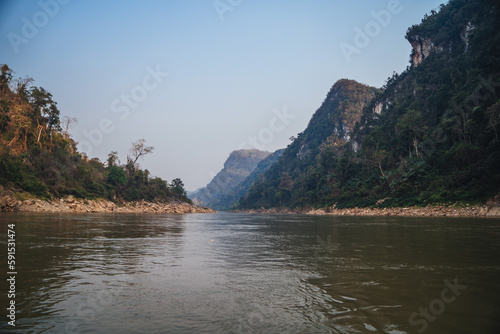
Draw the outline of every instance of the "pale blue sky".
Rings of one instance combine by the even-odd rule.
[[[189,191],[204,186],[219,171],[230,152],[241,147],[255,146],[271,151],[284,147],[289,143],[289,137],[303,131],[312,115],[321,104],[329,89],[338,79],[348,78],[380,88],[393,71],[402,72],[409,63],[410,45],[404,38],[407,27],[420,22],[425,13],[437,8],[443,1],[431,0],[365,0],[355,1],[311,0],[175,0],[156,1],[48,0],[35,1],[3,0],[0,4],[0,63],[6,63],[19,76],[32,76],[36,83],[52,93],[63,115],[77,117],[80,123],[70,131],[74,138],[89,155],[104,160],[110,151],[118,151],[121,162],[125,161],[131,142],[143,138],[157,150],[139,163],[153,174],[169,180],[180,176]],[[358,50],[347,58],[340,46],[350,45]],[[357,35],[359,30],[367,34],[364,39]],[[374,12],[382,15],[376,20]]]

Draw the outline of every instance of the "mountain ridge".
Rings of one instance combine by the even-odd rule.
[[[314,114],[305,131],[285,150],[281,159],[259,178],[238,205],[238,209],[251,209],[281,207],[302,208],[400,207],[455,202],[482,203],[498,194],[500,189],[500,141],[498,137],[500,130],[500,12],[498,2],[490,0],[453,0],[408,29],[406,37],[413,49],[410,55],[410,65],[400,74],[393,74],[382,88],[374,90],[374,96],[368,101],[364,100],[363,108],[350,123],[339,118],[356,105],[355,100],[341,99],[332,105],[330,99],[338,98],[331,90],[320,109]],[[328,113],[328,109],[341,110],[334,116]]]
[[[252,208],[258,208],[262,206],[281,206],[290,201],[295,191],[301,197],[313,197],[305,182],[304,176],[311,172],[310,167],[321,156],[322,152],[330,148],[336,150],[351,142],[350,138],[352,129],[357,120],[359,120],[364,106],[371,101],[378,89],[347,79],[340,79],[331,88],[322,104],[313,115],[307,127],[286,149],[278,162],[269,168],[257,182],[253,184],[250,190],[240,202],[238,208],[248,205]],[[268,191],[272,189],[277,191]]]
[[[269,156],[271,152],[262,151],[255,149],[244,149],[231,152],[224,164],[223,168],[206,186],[188,194],[194,203],[198,205],[204,205],[216,210],[227,209],[226,200],[224,197],[229,195],[241,182],[245,180],[263,159]]]

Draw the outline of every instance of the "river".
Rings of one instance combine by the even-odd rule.
[[[4,314],[0,327],[1,333],[329,333],[500,333],[500,220],[481,218],[348,217],[293,215],[240,214],[229,213],[174,215],[119,214],[60,214],[6,213],[0,215],[2,257],[0,261],[2,277],[7,274],[7,230],[9,224],[15,224],[15,298],[7,298],[9,286],[2,278],[1,305]],[[11,300],[15,300],[16,310],[15,330],[9,325],[6,310]]]

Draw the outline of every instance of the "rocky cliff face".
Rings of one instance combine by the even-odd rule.
[[[218,210],[229,210],[233,209],[240,199],[248,192],[255,181],[277,162],[282,155],[285,149],[280,149],[271,154],[262,160],[246,179],[236,186],[234,190],[222,195],[218,200],[219,204],[218,206]]]
[[[434,44],[429,38],[425,38],[418,35],[409,37],[409,41],[413,49],[412,56],[412,65],[415,67],[421,64],[424,59],[428,57],[435,48]]]
[[[266,152],[252,149],[246,150],[238,150],[232,152],[224,164],[224,167],[207,186],[194,192],[189,195],[195,204],[206,206],[216,210],[224,210],[233,203],[228,203],[229,199],[227,198],[237,187],[241,183],[251,174],[262,160],[270,155],[270,152]]]
[[[353,80],[341,79],[333,85],[319,109],[314,113],[307,127],[285,150],[281,158],[257,179],[243,199],[239,202],[239,208],[250,208],[290,206],[300,201],[313,203],[316,189],[311,189],[313,184],[317,183],[322,188],[326,182],[318,182],[317,177],[323,173],[324,169],[333,168],[330,160],[345,151],[347,146],[351,146],[351,137],[354,126],[360,119],[363,109],[374,97],[377,89],[357,82]],[[309,181],[308,177],[317,178]]]
[[[485,30],[481,31],[481,28],[490,24],[496,20],[495,16],[496,8],[498,4],[490,0],[472,0],[467,2],[453,1],[448,5],[441,5],[441,12],[431,11],[432,15],[426,15],[421,24],[410,27],[407,32],[406,38],[410,43],[413,49],[411,56],[411,62],[414,67],[418,66],[433,53],[440,52],[444,52],[450,59],[471,51],[471,43],[474,44],[475,34],[484,34]],[[487,23],[483,15],[489,16],[488,20],[493,21]],[[476,48],[483,46],[476,44]]]
[[[498,0],[451,0],[425,16],[422,23],[408,28],[406,36],[413,48],[409,67],[400,74],[394,73],[380,90],[373,90],[348,80],[341,80],[333,86],[324,103],[313,116],[306,130],[289,145],[278,162],[257,180],[240,203],[239,209],[284,208],[301,209],[315,207],[331,208],[380,207],[382,215],[388,213],[387,207],[425,206],[430,203],[481,202],[500,192],[500,135],[500,124],[498,113],[500,102],[500,4]],[[492,204],[487,214],[498,212]],[[445,214],[455,214],[454,209]]]

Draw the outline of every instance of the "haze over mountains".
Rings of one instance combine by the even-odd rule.
[[[255,150],[239,150],[231,153],[222,171],[204,188],[189,194],[198,203],[218,210],[271,208],[318,209],[365,207],[377,208],[419,206],[454,203],[465,204],[483,203],[500,193],[500,6],[498,0],[453,0],[407,30],[406,37],[412,48],[407,69],[400,74],[394,73],[381,88],[370,87],[350,79],[341,79],[335,82],[317,111],[312,116],[306,129],[297,135],[287,147],[274,153]],[[61,116],[52,94],[41,87],[34,86],[31,78],[15,78],[8,64],[0,65],[0,189],[18,193],[21,199],[31,196],[48,199],[59,198],[70,195],[84,199],[105,199],[117,202],[149,201],[153,202],[190,201],[186,196],[183,181],[177,177],[168,182],[152,175],[148,169],[142,169],[138,163],[155,148],[140,138],[134,138],[125,162],[121,163],[117,151],[110,151],[105,162],[78,151],[77,144],[68,132],[74,119]],[[211,159],[199,157],[200,163]]]
[[[213,190],[219,182],[211,183],[201,194],[210,194],[210,201],[206,196],[204,204],[220,210],[235,207],[241,209],[284,207],[290,208],[371,206],[375,207],[421,205],[454,202],[480,203],[500,192],[500,89],[500,13],[498,1],[489,0],[453,0],[408,29],[406,38],[413,47],[408,68],[400,74],[394,73],[380,90],[344,78],[335,83],[321,106],[312,117],[307,127],[285,150],[250,179],[246,180],[240,172],[232,181],[229,192]],[[248,177],[256,165],[255,161],[244,170]],[[236,193],[232,192],[243,182],[244,186]]]
[[[197,190],[188,194],[195,204],[212,207],[220,210],[229,209],[233,203],[229,203],[227,198],[254,170],[261,161],[270,155],[270,152],[261,151],[254,149],[249,149],[245,150],[238,150],[232,152],[224,164],[224,168],[220,171],[206,187]]]

